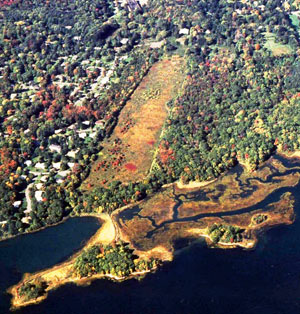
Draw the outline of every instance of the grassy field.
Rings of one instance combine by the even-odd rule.
[[[293,52],[292,48],[288,45],[286,45],[279,43],[275,42],[275,34],[268,32],[267,32],[263,35],[265,35],[266,42],[264,46],[264,47],[272,52],[274,56],[279,56],[289,54]]]
[[[171,58],[162,60],[156,63],[150,70],[121,112],[118,123],[109,139],[103,143],[104,148],[101,152],[99,157],[92,167],[90,175],[83,185],[83,189],[94,186],[105,185],[112,181],[118,180],[125,183],[143,180],[147,174],[152,164],[153,156],[159,140],[168,112],[166,105],[169,100],[176,96],[184,80],[183,68],[184,60],[176,55]]]

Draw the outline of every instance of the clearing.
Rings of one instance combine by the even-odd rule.
[[[103,142],[103,150],[100,152],[98,160],[93,164],[90,175],[83,185],[83,189],[87,189],[87,187],[103,185],[113,181],[120,181],[123,183],[134,182],[143,180],[149,171],[151,166],[155,150],[157,146],[162,132],[163,126],[168,115],[167,102],[177,95],[182,85],[184,78],[184,60],[178,56],[174,56],[170,58],[162,60],[153,65],[152,67],[123,109],[120,114],[118,123],[109,139]]]
[[[285,45],[280,43],[275,42],[276,37],[275,34],[269,32],[265,32],[264,34],[266,42],[264,46],[264,47],[272,52],[274,56],[278,56],[290,54],[294,51],[293,50],[289,45]]]

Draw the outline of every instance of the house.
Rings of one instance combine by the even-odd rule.
[[[23,201],[15,201],[13,204],[14,207],[16,208],[20,207],[20,206],[22,202]]]
[[[179,34],[182,35],[188,35],[189,33],[189,29],[187,28],[183,28],[179,30]]]
[[[85,139],[87,135],[87,133],[85,132],[80,133],[78,134],[79,138]]]
[[[38,163],[40,162],[36,163],[35,168],[39,169],[43,169],[44,171],[45,167],[45,163]]]
[[[95,122],[95,125],[100,128],[103,129],[105,126],[105,121],[103,120],[99,120]]]
[[[53,144],[52,143],[49,147],[50,151],[52,152],[56,151],[54,152],[61,153],[61,146]]]
[[[126,43],[130,40],[127,38],[122,38],[120,42],[122,45],[128,44]]]
[[[78,153],[79,149],[75,150],[73,150],[68,152],[66,155],[67,156],[73,158],[77,157],[76,156],[76,153]]]
[[[53,168],[58,169],[60,169],[61,163],[62,162],[57,162],[52,164],[53,166]]]
[[[39,191],[35,191],[35,197],[38,202],[42,202],[43,199],[42,196],[43,191],[37,190]]]
[[[24,217],[21,219],[22,223],[30,224],[30,221],[33,219],[29,216],[25,216],[27,217]]]
[[[29,167],[30,166],[32,165],[32,161],[30,160],[26,160],[24,163],[25,165]]]

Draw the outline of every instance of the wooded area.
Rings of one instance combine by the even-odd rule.
[[[256,2],[179,0],[151,0],[141,9],[130,9],[110,0],[77,0],[59,1],[19,0],[3,2],[0,8],[0,137],[0,233],[2,237],[34,230],[60,221],[71,214],[98,211],[110,211],[145,197],[160,189],[162,185],[180,179],[184,182],[195,180],[201,181],[216,177],[239,162],[245,164],[251,171],[275,151],[290,151],[299,149],[300,144],[298,134],[300,117],[299,104],[299,35],[293,12],[296,8],[291,1],[284,2],[260,0]],[[182,93],[169,102],[170,115],[166,121],[155,164],[145,180],[123,184],[118,181],[108,182],[106,187],[97,187],[85,194],[80,188],[102,148],[101,141],[111,135],[121,110],[150,68],[161,57],[172,54],[181,55],[187,60],[186,84]]]

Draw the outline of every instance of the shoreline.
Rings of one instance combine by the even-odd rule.
[[[80,286],[89,285],[92,281],[104,278],[120,282],[133,278],[138,278],[154,271],[159,267],[157,265],[151,269],[140,271],[136,271],[127,276],[120,276],[109,274],[93,274],[87,277],[74,276],[73,269],[74,263],[77,257],[86,249],[94,245],[101,243],[109,243],[114,242],[117,236],[124,240],[122,236],[110,215],[106,214],[93,214],[104,222],[100,229],[89,239],[85,246],[64,262],[53,267],[31,274],[24,274],[21,281],[6,291],[12,295],[11,304],[11,309],[15,310],[28,305],[37,304],[41,302],[47,298],[49,291],[54,290],[63,285],[70,283]],[[232,249],[240,247],[247,250],[254,249],[258,241],[258,234],[275,226],[283,223],[288,224],[292,224],[295,218],[279,222],[276,215],[269,220],[257,225],[252,225],[252,218],[250,224],[244,230],[254,232],[252,237],[248,239],[244,239],[240,242],[235,242],[231,243],[220,241],[217,243],[213,243],[212,239],[208,233],[208,228],[190,228],[188,232],[206,240],[208,247],[216,247],[222,249]],[[24,300],[18,296],[18,288],[25,282],[34,282],[42,279],[47,285],[45,294],[35,299],[29,300]],[[148,251],[135,251],[139,259],[152,257],[158,251],[165,250],[165,247],[156,247]],[[171,261],[178,252],[174,251],[170,252],[166,250],[168,254],[161,258],[162,263]],[[92,216],[90,213],[84,216]]]
[[[133,271],[130,275],[121,277],[116,275],[108,274],[96,274],[86,277],[73,276],[73,269],[74,263],[83,250],[87,249],[94,245],[101,244],[107,245],[115,241],[119,236],[119,234],[111,216],[108,214],[101,213],[99,214],[85,214],[81,216],[93,216],[104,222],[97,231],[86,243],[83,248],[82,248],[71,256],[65,261],[52,267],[36,272],[32,274],[28,273],[24,274],[22,279],[18,283],[7,289],[7,293],[12,294],[11,305],[11,310],[15,310],[28,305],[37,304],[41,302],[47,298],[49,291],[57,289],[59,287],[68,283],[73,283],[79,286],[89,284],[95,280],[105,278],[120,282],[129,279],[139,277],[156,270],[157,266],[151,269],[140,271]],[[33,282],[36,280],[43,280],[47,285],[45,292],[45,294],[35,299],[25,300],[18,295],[18,290],[24,282]]]
[[[97,231],[85,244],[80,250],[72,255],[65,261],[50,268],[30,274],[26,273],[23,276],[20,282],[7,289],[7,292],[12,295],[11,306],[12,304],[11,310],[16,309],[27,305],[40,303],[42,301],[47,298],[49,291],[57,288],[60,286],[70,282],[81,282],[83,278],[76,279],[70,278],[70,272],[75,260],[82,252],[84,250],[98,243],[108,244],[114,241],[116,236],[115,227],[110,216],[107,214],[94,214],[93,216],[104,222]],[[48,284],[45,295],[31,300],[23,300],[18,297],[18,289],[23,282],[36,280],[44,277]],[[122,280],[123,278],[116,276],[113,278],[113,275],[106,274],[99,278],[107,277],[117,280]],[[87,214],[86,216],[91,216],[93,215]]]
[[[178,189],[188,189],[199,188],[204,187],[216,181],[218,179],[216,178],[211,180],[205,181],[200,181],[202,182],[196,181],[192,181],[187,184],[184,184],[179,180],[173,183],[173,184],[177,186]]]
[[[251,250],[251,249],[255,248],[256,245],[258,240],[257,239],[250,241],[244,241],[232,243],[220,241],[214,244],[211,238],[208,234],[201,236],[209,240],[209,243],[207,243],[211,246],[214,245],[217,247],[225,249],[226,248],[235,248],[240,247],[247,250]]]
[[[86,213],[66,217],[66,219],[73,217],[93,217],[98,219],[102,222],[101,226],[91,238],[76,252],[65,261],[55,266],[30,274],[24,274],[22,280],[6,290],[12,295],[11,304],[11,309],[17,309],[32,304],[36,304],[41,302],[48,297],[48,292],[68,283],[73,283],[77,285],[85,285],[90,284],[94,280],[107,278],[111,280],[122,281],[132,278],[139,277],[156,270],[159,264],[151,264],[151,266],[143,268],[132,268],[127,276],[119,276],[108,273],[104,274],[94,273],[94,269],[87,274],[87,277],[81,277],[75,270],[74,265],[78,257],[85,250],[95,245],[106,244],[110,245],[119,241],[128,242],[134,252],[137,261],[147,260],[152,258],[157,259],[164,263],[173,259],[176,253],[175,248],[162,245],[157,245],[151,249],[144,247],[144,250],[139,250],[134,247],[134,238],[128,237],[124,231],[119,225],[116,219],[117,214],[143,201],[139,201],[119,208],[110,214],[106,213]],[[204,238],[209,247],[217,247],[223,249],[231,249],[240,247],[247,250],[254,249],[258,241],[258,235],[262,232],[275,226],[283,224],[291,224],[294,220],[294,206],[290,207],[289,204],[294,205],[292,196],[287,191],[280,199],[279,206],[277,211],[268,213],[267,218],[264,222],[255,224],[253,217],[262,212],[262,209],[249,216],[247,220],[222,219],[222,223],[240,228],[245,232],[240,239],[235,237],[235,241],[241,240],[238,242],[227,242],[228,238],[218,238],[220,241],[216,243],[213,242],[214,237],[209,234],[208,226],[220,220],[208,220],[208,224],[206,228],[191,228],[187,230],[187,237],[194,234],[198,239]],[[35,299],[25,300],[23,295],[19,296],[19,289],[25,283],[35,284],[44,283],[47,288],[41,292],[46,293]],[[186,193],[189,193],[188,189],[199,188],[210,184],[216,180],[201,182],[193,182],[187,185],[176,182],[171,184],[176,188],[187,189]],[[134,271],[137,269],[145,269],[141,271]],[[292,179],[290,184],[294,183]],[[186,237],[186,233],[182,236]]]
[[[21,236],[23,236],[36,233],[40,231],[44,230],[48,228],[54,227],[63,223],[69,219],[72,218],[79,217],[81,216],[69,216],[71,215],[64,217],[62,220],[56,223],[50,225],[44,226],[35,230],[27,231],[20,233],[19,233],[15,235],[11,235],[0,238],[0,242],[1,242],[15,238]]]
[[[1,242],[15,238],[19,237],[20,236],[24,236],[32,234],[37,233],[48,228],[54,227],[64,223],[65,222],[69,219],[75,218],[88,217],[92,217],[100,219],[102,222],[102,218],[98,215],[106,214],[104,213],[84,213],[80,214],[70,214],[62,219],[62,220],[56,223],[50,225],[44,226],[35,230],[27,231],[13,235],[8,236],[0,238],[0,242]]]
[[[121,282],[129,279],[141,277],[151,272],[155,271],[158,268],[157,267],[147,270],[134,272],[128,276],[119,277],[115,275],[109,274],[94,274],[88,277],[81,277],[67,278],[63,280],[58,283],[51,286],[49,285],[45,291],[45,294],[35,299],[27,300],[28,301],[20,300],[17,302],[13,302],[17,293],[18,286],[15,285],[7,290],[9,294],[13,295],[13,299],[11,302],[11,306],[10,310],[13,311],[20,309],[20,308],[35,304],[38,304],[47,299],[49,292],[58,288],[66,284],[74,284],[78,286],[85,286],[90,285],[93,281],[101,279],[108,279],[117,282]]]
[[[10,310],[13,311],[17,310],[21,308],[29,305],[38,304],[47,299],[49,292],[58,288],[66,284],[74,284],[78,286],[85,286],[90,285],[93,281],[101,279],[108,279],[117,282],[121,282],[129,279],[141,277],[151,272],[155,271],[158,268],[157,267],[147,270],[134,272],[128,276],[119,277],[115,275],[109,274],[94,274],[88,277],[81,277],[67,278],[63,280],[58,283],[51,286],[49,285],[45,291],[45,294],[35,299],[27,300],[28,301],[19,300],[19,302],[15,302],[11,301],[11,306]],[[9,294],[13,295],[13,299],[15,299],[15,295],[17,295],[17,290],[19,287],[15,285],[7,290]]]
[[[285,152],[280,150],[280,151],[277,152],[279,155],[285,158],[300,158],[300,150],[296,150],[291,152]]]
[[[216,243],[213,242],[211,237],[210,236],[207,232],[207,228],[203,229],[192,228],[187,231],[193,234],[197,234],[200,237],[204,238],[207,242],[207,240],[209,241],[207,244],[210,246],[213,245],[220,248],[235,248],[240,247],[247,250],[253,249],[256,246],[257,242],[257,238],[253,239],[249,239],[249,241],[245,240],[244,240],[240,242],[234,242],[232,243],[220,241]]]

